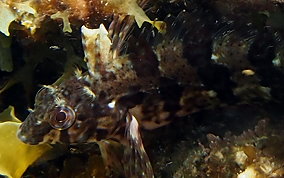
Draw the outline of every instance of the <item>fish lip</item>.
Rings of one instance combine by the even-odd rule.
[[[21,141],[26,144],[32,145],[36,145],[40,143],[34,140],[33,142],[33,139],[30,139],[25,135],[21,133],[21,130],[18,130],[17,134],[17,138]]]

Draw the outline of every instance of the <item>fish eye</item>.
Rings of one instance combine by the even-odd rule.
[[[58,106],[53,109],[49,118],[49,124],[54,128],[59,130],[63,130],[68,128],[71,127],[75,120],[75,113],[70,107],[62,106]]]

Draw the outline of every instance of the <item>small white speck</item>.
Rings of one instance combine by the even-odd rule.
[[[54,46],[50,46],[49,49],[54,50],[60,50],[60,47],[55,45]]]
[[[81,123],[77,123],[76,126],[77,128],[81,128]]]
[[[25,142],[27,139],[28,138],[24,135],[22,135],[18,134],[18,138],[22,141]]]
[[[42,122],[43,121],[37,120],[35,124],[36,125],[40,125]]]
[[[213,54],[212,53],[211,59],[213,60],[217,60],[219,57],[217,55]]]
[[[110,108],[114,108],[116,103],[114,100],[112,102],[108,103],[108,107]]]
[[[30,108],[26,109],[31,113],[34,112],[34,109]]]
[[[281,64],[281,62],[279,58],[276,58],[272,60],[273,65],[277,67],[279,67]]]
[[[69,94],[69,91],[67,90],[65,90],[63,94],[66,96],[70,95]]]

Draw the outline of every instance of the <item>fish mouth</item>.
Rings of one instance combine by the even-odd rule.
[[[17,133],[17,138],[21,141],[26,144],[33,145],[38,145],[40,142],[35,139],[33,139],[30,137],[26,135],[21,132],[21,129],[19,129]]]
[[[41,144],[44,140],[45,135],[47,135],[52,129],[48,122],[41,122],[41,124],[35,124],[38,122],[33,122],[33,120],[28,117],[20,126],[17,132],[17,136],[19,140],[26,144],[32,145],[36,145]]]
[[[43,140],[37,138],[36,140],[36,137],[32,136],[32,134],[27,134],[26,131],[22,130],[21,127],[20,127],[17,132],[17,138],[21,141],[26,144],[32,145],[36,145],[41,144],[39,143]]]
[[[32,145],[36,145],[40,143],[39,142],[33,141],[32,141],[28,139],[27,138],[25,135],[19,135],[21,134],[17,135],[19,140],[26,144]]]

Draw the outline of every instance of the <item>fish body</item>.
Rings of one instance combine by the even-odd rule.
[[[205,105],[210,103],[210,99],[215,97],[211,92],[204,89],[196,79],[196,72],[185,61],[182,57],[179,41],[172,43],[165,41],[166,45],[160,44],[154,51],[151,46],[137,43],[135,48],[143,48],[136,57],[123,52],[131,30],[134,24],[133,16],[115,16],[107,31],[103,24],[97,29],[89,29],[83,26],[81,30],[83,44],[88,71],[84,74],[78,69],[72,77],[57,84],[45,86],[36,94],[34,109],[28,116],[19,129],[18,136],[22,141],[29,144],[52,143],[64,143],[71,144],[95,142],[100,145],[106,166],[111,162],[109,156],[108,141],[116,141],[125,145],[124,157],[131,160],[124,168],[126,177],[154,177],[153,171],[148,157],[144,149],[139,129],[154,129],[166,125],[176,118],[185,116],[196,111]],[[164,55],[172,46],[176,48],[172,54]],[[177,78],[178,82],[170,78]]]
[[[233,37],[232,43],[219,43],[224,39],[214,35],[218,30],[209,27],[216,26],[216,19],[202,17],[198,12],[188,13],[183,11],[173,20],[170,16],[167,20],[167,34],[160,34],[152,27],[142,26],[142,31],[146,31],[146,34],[154,34],[156,42],[149,40],[147,36],[131,36],[134,25],[134,20],[132,16],[119,15],[115,17],[107,30],[103,24],[97,29],[90,29],[82,27],[82,39],[88,71],[82,74],[78,69],[72,77],[57,84],[45,86],[39,91],[35,98],[34,111],[30,113],[19,129],[18,136],[22,141],[29,144],[52,143],[62,143],[73,144],[95,142],[99,144],[106,166],[111,168],[111,150],[107,149],[111,141],[115,141],[124,145],[123,166],[126,177],[153,177],[154,175],[149,159],[145,151],[139,129],[155,129],[171,123],[176,119],[185,117],[200,110],[225,105],[239,98],[238,94],[246,97],[249,89],[264,89],[259,84],[260,79],[253,73],[258,70],[249,62],[245,66],[237,65],[233,59],[238,58],[249,51],[249,47],[244,44],[251,45],[251,41],[243,39],[235,48],[241,48],[242,53],[236,53],[231,56],[231,60],[223,60],[224,55],[228,55],[224,49],[234,46],[235,42]],[[211,46],[213,40],[219,42]],[[236,35],[233,33],[229,33],[228,37]],[[249,82],[243,78],[250,78]]]

